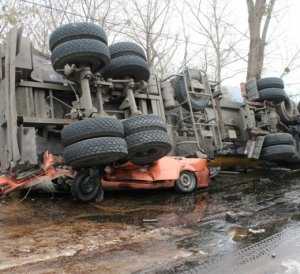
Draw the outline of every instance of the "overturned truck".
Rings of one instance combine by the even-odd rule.
[[[130,161],[138,165],[149,165],[169,153],[173,155],[216,158],[234,156],[238,159],[262,159],[268,161],[287,164],[300,162],[299,152],[299,113],[297,107],[285,94],[283,82],[277,78],[268,78],[250,81],[241,87],[245,103],[237,103],[223,99],[218,83],[210,82],[203,71],[187,68],[180,74],[170,76],[163,80],[159,80],[148,66],[145,54],[142,48],[132,42],[121,42],[108,46],[105,32],[98,26],[88,23],[75,23],[62,26],[52,33],[50,40],[51,57],[43,55],[33,48],[29,40],[23,37],[20,29],[14,29],[8,33],[6,41],[0,48],[1,63],[0,70],[1,114],[0,141],[1,173],[17,174],[37,166],[41,166],[46,152],[58,156],[61,167],[66,164],[76,170],[89,169],[96,166],[102,167],[99,172],[103,172],[105,165]]]

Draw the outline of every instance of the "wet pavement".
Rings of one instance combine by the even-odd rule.
[[[209,191],[199,191],[191,195],[180,195],[171,190],[157,191],[106,192],[104,201],[98,204],[79,204],[66,195],[27,195],[24,200],[24,194],[0,201],[0,273],[168,273],[179,273],[193,269],[198,265],[219,256],[236,252],[284,230],[298,228],[300,219],[300,179],[298,175],[283,177],[282,173],[256,174],[223,175],[216,178]]]

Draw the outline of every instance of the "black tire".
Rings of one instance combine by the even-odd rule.
[[[129,42],[121,42],[113,44],[112,44],[109,48],[112,60],[114,58],[116,58],[122,56],[129,55],[133,55],[138,56],[147,61],[147,59],[144,51],[142,47],[135,43]]]
[[[288,98],[287,94],[286,93],[283,89],[277,88],[267,88],[265,89],[259,90],[259,99],[256,100],[259,101],[268,101],[278,104],[282,102]]]
[[[266,89],[271,88],[285,89],[284,88],[284,84],[282,79],[281,78],[273,77],[266,77],[268,78],[263,78],[259,80],[257,80],[257,86],[258,90]]]
[[[63,146],[67,146],[82,140],[94,138],[99,137],[124,137],[124,130],[122,122],[114,118],[108,117],[98,117],[96,118],[89,118],[84,120],[78,121],[64,127],[61,133],[61,138]]]
[[[75,40],[68,41],[56,47],[52,53],[51,58],[52,64],[55,70],[62,72],[66,64],[70,65],[74,64],[78,66],[89,66],[93,72],[98,71],[110,62],[110,56],[108,48],[105,44],[99,41],[90,39],[81,39]]]
[[[78,142],[66,147],[63,155],[65,163],[75,168],[88,167],[93,167],[105,165],[115,162],[122,159],[126,158],[127,154],[127,146],[125,141],[123,138],[115,137],[102,137],[98,138],[89,139]]]
[[[300,156],[298,152],[295,152],[295,153],[288,162],[291,163],[295,164],[299,164],[300,162]]]
[[[148,130],[146,131],[138,132],[128,136],[126,138],[128,149],[128,160],[138,165],[143,165],[150,164],[161,158],[169,153],[171,149],[171,145],[169,140],[168,135],[165,131],[161,130]]]
[[[282,162],[286,162],[290,160],[295,154],[296,153],[296,149],[295,146],[291,145],[274,145],[272,146],[264,147],[262,150],[261,154],[261,158],[265,160],[271,161]]]
[[[77,200],[84,202],[88,202],[96,200],[100,187],[100,177],[92,177],[87,174],[79,174],[71,185],[71,192],[74,199]]]
[[[197,188],[197,179],[194,173],[189,171],[182,171],[179,178],[176,180],[175,185],[175,189],[180,193],[190,193],[194,192]]]
[[[100,41],[107,45],[107,37],[105,31],[103,30],[101,26],[92,23],[82,22],[77,22],[79,23],[74,23],[66,24],[57,28],[58,29],[54,30],[50,36],[49,43],[49,47],[51,51],[53,51],[55,47],[63,43],[71,40],[82,39],[92,39]]]
[[[267,135],[264,140],[263,147],[266,147],[276,145],[295,145],[295,141],[292,135],[288,133],[274,133]]]
[[[288,97],[287,99],[277,106],[276,109],[281,121],[282,122],[287,125],[292,125],[297,124],[297,120],[298,113],[296,104],[291,100]]]
[[[160,117],[156,115],[151,114],[149,115],[142,115],[129,118],[123,121],[124,130],[125,132],[125,136],[126,136],[139,132],[149,130],[156,130],[156,129],[160,130],[167,131],[166,125]]]
[[[134,79],[137,81],[148,81],[150,76],[150,72],[147,64],[145,60],[137,56],[128,55],[126,56],[122,56],[112,59],[111,63],[104,68],[102,72],[102,74],[106,79],[109,78],[122,78],[129,77]]]
[[[189,105],[187,102],[187,93],[185,83],[183,77],[178,78],[175,85],[175,95],[176,99],[185,109],[189,110]],[[208,96],[199,97],[197,96],[197,97],[193,95],[190,96],[192,109],[195,111],[199,111],[205,109],[209,104],[209,100],[210,100]]]

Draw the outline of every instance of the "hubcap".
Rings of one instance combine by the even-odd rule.
[[[185,189],[189,189],[194,186],[194,181],[195,181],[193,177],[192,176],[192,175],[184,173],[180,176],[180,181],[182,185]]]

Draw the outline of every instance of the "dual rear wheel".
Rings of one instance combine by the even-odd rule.
[[[297,150],[296,143],[292,135],[288,133],[274,133],[266,136],[264,141],[262,150],[261,154],[261,158],[268,161],[282,163],[293,163],[300,162],[300,159],[299,154]]]
[[[143,49],[137,44],[130,42],[121,42],[113,44],[108,47],[107,37],[105,31],[99,26],[95,24],[84,22],[74,23],[64,25],[56,29],[51,35],[49,41],[49,46],[52,53],[51,58],[52,64],[55,70],[59,73],[64,74],[64,69],[66,65],[75,65],[78,67],[89,67],[93,73],[100,72],[105,79],[112,78],[122,79],[123,78],[132,78],[136,81],[149,81],[150,73],[145,53]]]

